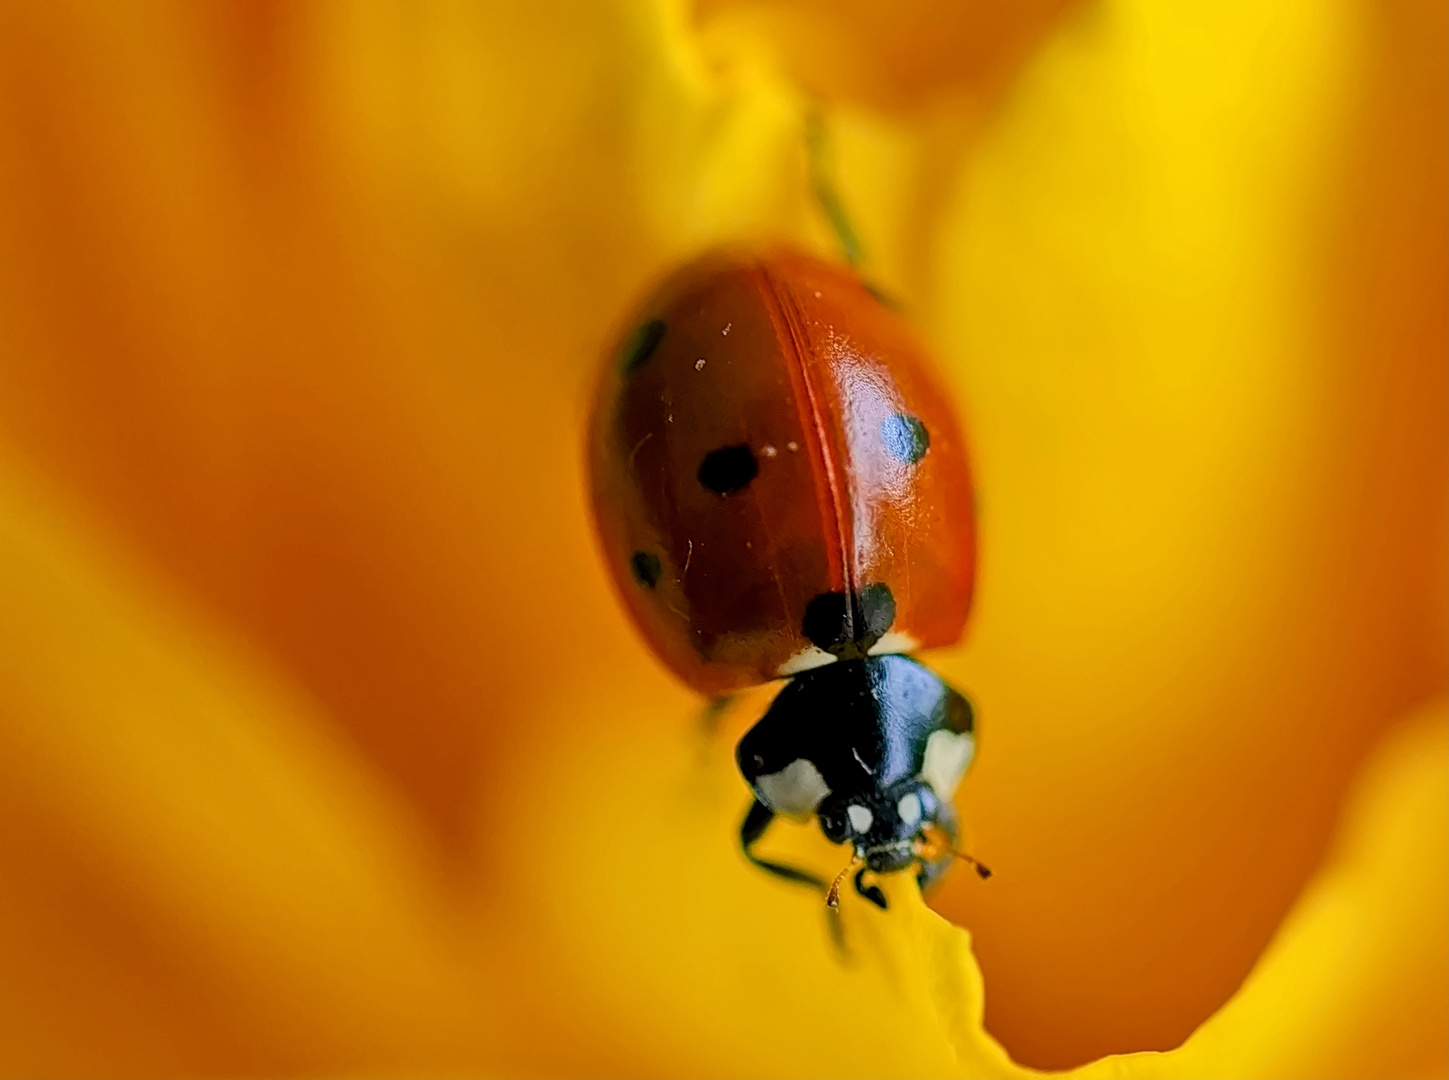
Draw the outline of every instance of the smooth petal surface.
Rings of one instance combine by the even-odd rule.
[[[484,2],[116,5],[75,0],[0,10],[0,852],[0,1069],[25,1074],[1019,1075],[1124,1050],[1183,1048],[1098,1061],[1094,1076],[1443,1074],[1443,713],[1394,736],[1343,818],[1344,792],[1386,730],[1449,682],[1443,4],[1225,4],[1204,13],[1142,0],[949,12],[924,2],[896,26],[867,6]],[[899,881],[888,917],[848,903],[842,965],[815,899],[753,873],[733,847],[744,796],[726,738],[699,734],[692,702],[643,651],[608,593],[586,520],[579,447],[588,386],[614,322],[655,274],[711,242],[774,238],[830,249],[805,168],[804,117],[821,105],[870,268],[934,340],[973,433],[984,498],[981,606],[968,644],[935,659],[982,707],[982,758],[962,793],[973,846],[998,872],[986,886],[959,874],[929,910]],[[799,830],[769,840],[828,871],[840,855]]]
[[[1400,727],[1376,752],[1360,779],[1326,866],[1308,886],[1271,945],[1234,999],[1200,1028],[1178,1051],[1107,1059],[1074,1075],[1138,1077],[1357,1077],[1441,1075],[1449,1055],[1449,1031],[1443,1021],[1449,1002],[1449,927],[1443,914],[1449,907],[1449,710],[1441,703]]]
[[[1031,1064],[1062,1066],[1126,1046],[1170,1048],[1234,991],[1323,853],[1344,786],[1378,733],[1444,682],[1443,597],[1432,587],[1445,558],[1446,248],[1443,100],[1426,89],[1444,65],[1413,44],[1446,29],[1442,6],[1373,10],[1350,4],[1217,6],[1209,17],[1132,1],[1083,9],[1038,55],[971,152],[941,219],[929,319],[957,369],[976,437],[983,500],[983,581],[972,644],[946,668],[977,695],[984,729],[980,767],[962,794],[981,849],[994,856],[1006,836],[1015,862],[990,891],[954,882],[938,906],[975,932],[988,983],[988,1024]],[[1054,1047],[1039,1034],[1050,1015]]]
[[[126,564],[112,536],[36,494],[36,485],[5,460],[0,468],[0,682],[4,688],[0,751],[0,838],[6,870],[0,895],[4,972],[0,995],[6,1073],[111,1075],[408,1071],[445,1062],[488,1058],[495,993],[424,854],[429,846],[320,724],[315,704],[291,691],[256,657],[185,609],[155,577]]]

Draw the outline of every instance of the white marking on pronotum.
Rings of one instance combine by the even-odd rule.
[[[799,448],[798,442],[792,440],[786,443],[787,450],[791,452],[796,452]]]
[[[974,737],[969,733],[957,733],[942,729],[935,731],[929,736],[925,750],[921,774],[941,800],[951,800],[974,754]]]
[[[922,805],[918,794],[914,792],[909,792],[902,796],[897,805],[897,811],[902,823],[909,827],[913,827],[918,824],[922,817]]]
[[[776,457],[778,452],[776,447],[770,444],[766,444],[761,447],[762,456],[768,459],[772,459]]]
[[[873,646],[868,650],[870,655],[899,654],[910,653],[919,647],[920,641],[908,633],[900,631],[889,631],[881,636]]]
[[[725,326],[721,332],[723,336],[728,336],[729,332],[732,327],[732,322],[728,322]]]
[[[788,659],[777,668],[777,675],[783,677],[791,676],[804,671],[836,662],[839,657],[813,646],[808,646]]]
[[[869,775],[874,775],[875,770],[870,767],[861,756],[856,748],[852,747],[851,751],[854,758]]]
[[[694,367],[696,371],[701,371],[706,365],[706,359],[701,357],[695,363]]]
[[[762,801],[777,813],[790,817],[803,819],[809,817],[831,790],[814,764],[800,757],[778,772],[757,777],[754,785]]]
[[[870,828],[873,822],[873,815],[868,808],[857,805],[849,805],[847,809],[847,815],[854,833],[865,834]]]

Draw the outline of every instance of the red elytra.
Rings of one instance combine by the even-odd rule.
[[[594,511],[607,564],[626,607],[658,656],[689,686],[712,695],[748,687],[843,657],[950,645],[960,639],[972,598],[976,546],[972,488],[963,439],[945,391],[911,329],[851,272],[787,250],[761,256],[717,251],[683,267],[654,292],[608,359],[594,402],[589,451]]]

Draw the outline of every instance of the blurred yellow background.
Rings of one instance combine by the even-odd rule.
[[[981,596],[968,640],[932,661],[978,703],[983,749],[959,801],[973,849],[998,872],[988,886],[958,873],[931,905],[969,930],[985,978],[985,1028],[1022,1064],[1060,1069],[1112,1053],[1174,1047],[1234,994],[1329,851],[1353,779],[1383,735],[1449,686],[1449,231],[1443,2],[1221,3],[1199,11],[1155,0],[900,5],[612,0],[606,3],[15,3],[0,8],[0,1070],[10,1074],[930,1074],[987,1069],[919,1016],[975,989],[922,988],[914,947],[956,940],[918,911],[857,927],[863,966],[838,970],[811,901],[753,875],[731,846],[746,797],[728,754],[693,728],[694,703],[648,655],[608,593],[581,492],[582,423],[598,357],[632,302],[657,275],[710,243],[784,238],[829,254],[830,238],[806,180],[804,117],[820,107],[870,267],[933,342],[971,434],[983,503]],[[1443,1074],[1445,925],[1430,921],[1362,1030],[1338,1020],[1341,1075]],[[1449,854],[1405,887],[1422,915],[1449,889]],[[1432,734],[1401,743],[1443,756]]]

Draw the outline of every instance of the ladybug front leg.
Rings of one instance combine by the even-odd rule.
[[[945,844],[939,843],[922,851],[920,866],[917,876],[917,882],[923,894],[928,892],[940,879],[955,859],[954,851],[959,839],[958,821],[953,806],[950,802],[939,802],[930,824],[944,836]]]
[[[761,838],[775,817],[774,811],[757,799],[747,813],[740,827],[740,840],[743,853],[750,862],[768,872],[789,881],[826,891],[828,886],[823,880],[807,871],[761,858],[754,853],[753,847]]]
[[[869,873],[874,874],[868,868],[862,867],[856,874],[854,878],[854,885],[858,894],[883,910],[888,909],[888,901],[882,889],[878,885],[864,881],[865,875]]]

